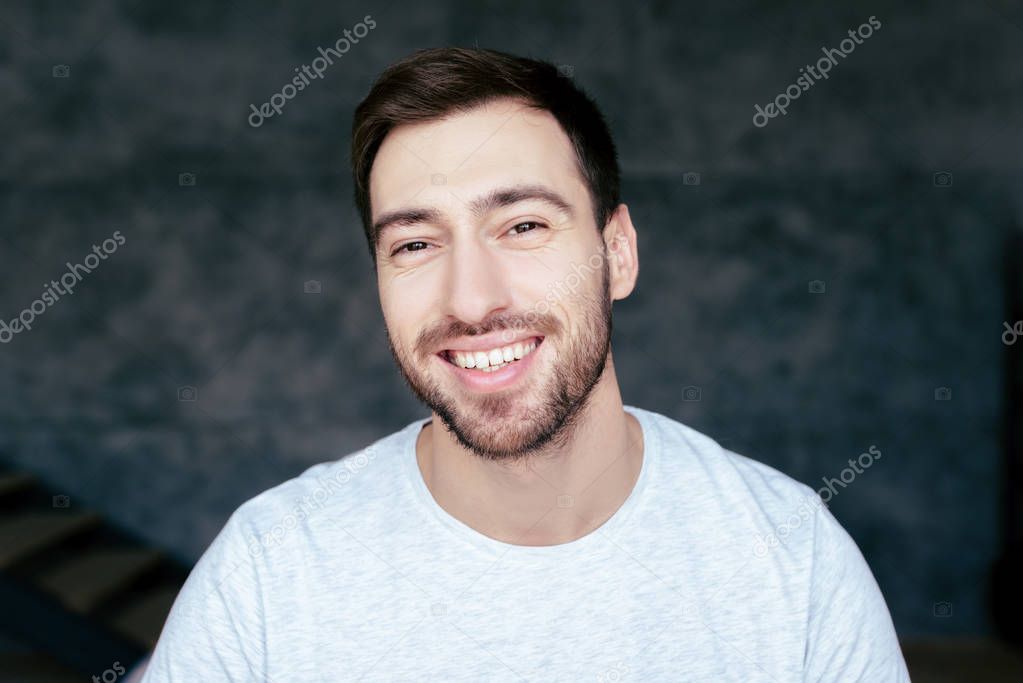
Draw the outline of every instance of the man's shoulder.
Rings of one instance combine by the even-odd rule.
[[[364,447],[334,460],[312,465],[296,476],[272,487],[245,501],[232,514],[228,524],[249,537],[277,533],[305,524],[325,510],[331,511],[321,517],[342,518],[349,512],[366,511],[366,507],[392,498],[400,490],[405,465],[404,458],[409,439],[414,437],[414,427],[422,421],[416,421]]]
[[[655,414],[654,422],[660,449],[657,486],[660,505],[674,509],[679,524],[688,526],[694,518],[699,522],[690,543],[706,542],[708,554],[725,542],[748,550],[747,557],[762,558],[771,553],[779,567],[784,567],[789,581],[809,580],[809,570],[816,557],[825,564],[835,566],[854,561],[863,563],[854,542],[830,512],[821,494],[793,477],[766,463],[727,448],[711,437],[689,426],[665,416]]]
[[[700,488],[707,496],[722,497],[732,503],[737,498],[754,499],[761,504],[786,509],[810,496],[817,495],[810,487],[769,464],[725,447],[713,437],[675,419],[652,411],[633,409],[639,412],[653,428],[656,447],[660,449],[660,471],[670,486],[683,486],[691,493],[700,493]]]

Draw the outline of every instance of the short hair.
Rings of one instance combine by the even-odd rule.
[[[374,160],[385,137],[396,126],[439,119],[452,113],[470,111],[493,99],[513,97],[534,108],[551,112],[573,145],[579,172],[588,188],[598,230],[603,230],[620,201],[620,174],[615,146],[606,121],[594,101],[567,76],[551,63],[488,49],[446,47],[419,50],[388,67],[379,77],[355,111],[352,130],[351,153],[355,201],[361,217],[369,248],[375,263],[377,236],[373,234],[369,181]]]

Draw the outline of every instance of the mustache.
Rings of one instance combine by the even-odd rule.
[[[439,323],[424,329],[417,337],[416,347],[422,354],[429,354],[435,349],[444,348],[444,343],[459,337],[477,336],[496,331],[508,331],[512,333],[531,330],[545,337],[561,334],[563,330],[562,322],[551,314],[541,314],[534,312],[524,314],[497,313],[478,323],[471,324],[456,320]]]

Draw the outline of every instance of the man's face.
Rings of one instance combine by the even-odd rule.
[[[513,100],[496,100],[472,111],[437,121],[397,127],[385,138],[375,160],[369,184],[374,224],[380,226],[376,249],[379,292],[391,350],[413,392],[437,414],[462,445],[481,456],[494,459],[521,457],[547,444],[562,443],[604,369],[611,332],[611,302],[604,240],[596,228],[588,190],[579,174],[571,144],[553,116]]]

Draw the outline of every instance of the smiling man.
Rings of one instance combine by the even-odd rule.
[[[812,489],[663,415],[622,404],[610,345],[613,302],[629,296],[639,276],[637,232],[619,195],[619,175],[613,138],[595,104],[551,64],[487,50],[437,49],[418,52],[385,70],[355,113],[352,148],[355,195],[373,261],[391,350],[406,381],[432,414],[336,462],[321,464],[241,505],[196,566],[171,611],[145,681],[521,681],[909,681],[885,601],[860,551]]]

